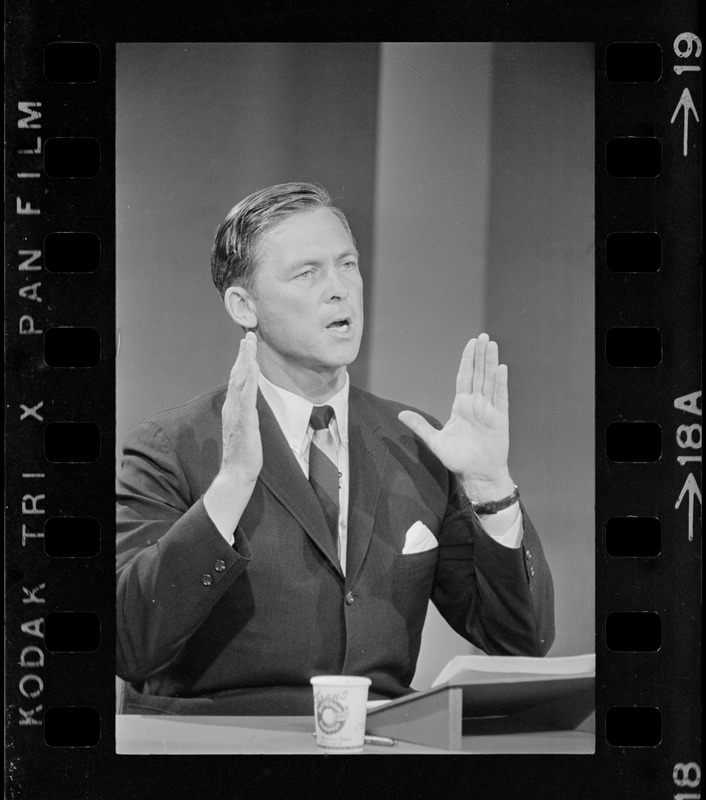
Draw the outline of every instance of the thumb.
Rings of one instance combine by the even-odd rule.
[[[410,429],[414,433],[432,450],[431,441],[437,430],[432,426],[418,413],[408,410],[404,410],[398,414],[398,419]]]

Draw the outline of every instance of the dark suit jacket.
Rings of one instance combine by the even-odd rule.
[[[509,550],[481,530],[456,479],[396,417],[403,406],[351,387],[349,406],[350,507],[347,575],[342,576],[321,508],[264,398],[257,398],[265,463],[230,547],[208,517],[201,498],[219,469],[221,456],[221,415],[225,386],[186,404],[153,416],[127,439],[118,489],[117,673],[133,686],[128,711],[161,713],[311,713],[310,677],[317,674],[353,674],[371,677],[371,697],[395,697],[407,693],[414,673],[429,598],[458,633],[490,654],[545,655],[554,638],[553,587],[539,539],[526,514],[522,548]],[[439,547],[422,553],[402,555],[406,531],[420,519],[438,539]]]

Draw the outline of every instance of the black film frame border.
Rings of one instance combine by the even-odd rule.
[[[540,796],[542,786],[579,797],[620,796],[630,791],[672,796],[693,791],[694,772],[684,768],[698,761],[698,723],[700,538],[696,500],[691,540],[688,531],[688,507],[700,482],[700,464],[678,460],[696,454],[688,427],[701,422],[688,398],[700,387],[699,249],[700,151],[698,144],[683,154],[684,107],[671,122],[685,88],[699,104],[700,73],[675,72],[673,66],[701,65],[701,60],[677,56],[673,44],[682,33],[698,32],[696,6],[682,2],[645,14],[643,9],[608,12],[598,3],[578,13],[573,26],[564,20],[554,28],[535,16],[526,24],[491,14],[455,30],[436,20],[440,39],[497,40],[575,39],[596,42],[596,375],[597,514],[596,518],[597,748],[596,756],[473,759],[472,776],[462,770],[441,789],[436,770],[415,770],[414,785],[452,796],[470,789],[498,797],[520,784]],[[168,782],[152,757],[116,757],[113,729],[114,599],[113,587],[114,319],[114,42],[136,40],[184,41],[183,33],[152,17],[144,27],[107,17],[97,20],[56,9],[33,19],[11,2],[8,48],[14,63],[7,78],[8,143],[7,390],[7,634],[8,762],[15,771],[14,787],[56,787],[57,775],[74,796],[121,797],[144,780]],[[199,784],[207,774],[215,794],[237,780],[242,787],[272,786],[295,765],[288,757],[216,757],[170,760],[171,779]],[[102,170],[96,179],[61,180],[44,177],[36,140],[64,136],[92,136],[100,142]],[[50,274],[35,255],[49,233],[76,230],[77,221],[101,240],[101,268],[91,275]],[[49,657],[36,620],[61,611],[94,611],[101,619],[101,647],[90,655]],[[656,368],[632,371],[607,365],[604,354],[605,331],[617,325],[654,326],[662,332],[663,360]],[[101,52],[101,77],[93,84],[48,84],[43,73],[42,55],[46,44],[65,39],[97,43]],[[52,559],[44,554],[39,521],[69,515],[98,519],[101,532],[101,551],[88,559]],[[43,363],[42,332],[61,326],[90,326],[100,333],[101,359],[92,369],[59,371]],[[656,558],[617,559],[606,552],[602,534],[610,518],[635,515],[658,516],[663,526],[662,550]],[[612,272],[605,263],[605,241],[612,232],[655,230],[663,239],[662,268],[650,276]],[[603,55],[610,44],[622,41],[658,42],[663,55],[663,77],[654,84],[612,83],[605,76]],[[662,619],[663,642],[657,653],[619,653],[607,649],[602,635],[610,613],[655,610]],[[663,430],[660,460],[642,464],[610,462],[605,455],[605,429],[614,421],[655,421]],[[48,747],[39,720],[47,707],[96,707],[101,719],[99,744],[72,749]],[[97,422],[101,430],[101,458],[91,463],[56,464],[44,459],[44,427],[61,422]],[[662,145],[662,168],[655,178],[615,178],[607,175],[603,155],[609,138],[657,136]],[[662,739],[654,748],[624,748],[606,743],[605,719],[610,708],[659,707]],[[245,20],[237,38],[278,40],[287,25],[273,12]],[[342,778],[343,764],[317,762],[303,770],[306,778]],[[411,777],[403,762],[385,769],[404,788]],[[365,781],[365,766],[346,763],[345,781]],[[374,39],[399,38],[382,23]],[[203,23],[203,41],[220,35]],[[306,32],[309,22],[289,29]],[[460,10],[447,23],[458,24]]]

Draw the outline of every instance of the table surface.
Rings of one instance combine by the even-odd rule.
[[[116,753],[124,754],[324,754],[315,744],[313,717],[265,717],[116,715]],[[595,748],[595,734],[578,730],[474,736],[463,736],[463,751],[452,751],[399,741],[395,746],[365,745],[364,754],[383,755],[408,754],[448,754],[452,752],[471,754],[501,753],[592,754]]]

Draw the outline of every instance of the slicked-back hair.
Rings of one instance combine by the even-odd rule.
[[[222,298],[229,287],[239,285],[253,293],[257,258],[257,248],[263,235],[284,219],[296,213],[323,207],[329,208],[341,221],[353,240],[348,222],[342,211],[331,204],[331,199],[326,189],[316,183],[290,182],[267,187],[252,194],[240,201],[228,214],[217,230],[211,256],[211,272],[214,283]]]

